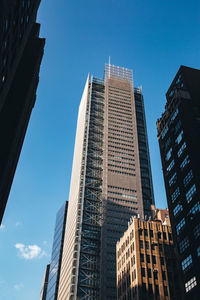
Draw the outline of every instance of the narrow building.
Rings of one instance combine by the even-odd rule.
[[[158,137],[160,149],[166,191],[170,217],[174,239],[179,253],[179,261],[181,272],[185,299],[195,300],[199,299],[200,291],[200,197],[200,123],[200,70],[187,67],[181,66],[167,92],[166,96],[167,100],[165,108],[165,111],[157,122]]]

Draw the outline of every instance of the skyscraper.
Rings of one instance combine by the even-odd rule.
[[[60,277],[61,264],[63,249],[64,238],[66,225],[67,212],[68,206],[68,202],[64,202],[66,203],[61,207],[57,213],[56,218],[53,246],[52,250],[52,254],[50,266],[48,278],[48,284],[46,290],[46,294],[44,298],[41,300],[57,300],[58,293],[58,289]]]
[[[0,225],[3,216],[10,190],[23,142],[31,113],[36,97],[36,90],[38,85],[40,64],[43,54],[45,40],[39,38],[39,34],[40,26],[36,22],[37,11],[41,0],[0,0],[0,91],[0,138],[1,142],[0,155]]]
[[[154,203],[149,156],[146,129],[143,101],[141,89],[133,89],[132,71],[108,64],[105,68],[105,79],[101,80],[88,75],[79,109],[74,155],[70,190],[68,211],[58,296],[58,300],[71,299],[89,299],[93,300],[116,299],[116,242],[121,237],[128,226],[128,221],[132,215],[138,214],[142,217],[150,214],[150,205]]]
[[[189,68],[181,65],[166,95],[167,100],[165,111],[157,122],[158,136],[160,148],[165,184],[171,222],[174,238],[179,253],[180,263],[180,268],[182,272],[182,279],[185,296],[185,299],[199,299],[200,287],[200,203],[199,199],[200,191],[200,94],[200,70]]]

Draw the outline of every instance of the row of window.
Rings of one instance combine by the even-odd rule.
[[[112,116],[114,116],[114,118],[119,119],[120,119],[120,118],[124,120],[124,119],[127,120],[132,120],[132,116],[131,115],[126,113],[124,114],[120,113],[122,114],[110,112],[110,109],[109,111],[109,117]]]
[[[111,124],[110,123],[108,129],[110,130],[114,130],[114,128],[116,128],[120,129],[121,132],[121,129],[128,131],[131,131],[131,134],[133,130],[132,128],[131,130],[132,126],[128,126],[130,125],[124,127],[124,124],[125,123],[118,123],[120,122],[116,123],[119,125]],[[123,126],[119,126],[122,125],[123,125]]]
[[[122,132],[123,133],[133,136],[133,133],[131,132],[129,132],[117,129],[110,127],[108,128],[108,132],[112,131],[120,133],[120,136]],[[126,129],[131,131],[133,130],[130,129]],[[116,127],[118,127],[117,125]],[[112,134],[114,134],[113,132]],[[118,133],[117,135],[119,135]]]
[[[125,170],[134,171],[136,170],[132,168],[130,168],[125,167],[118,165],[108,164],[109,167],[113,167]]]
[[[109,153],[108,155],[109,157],[113,157],[113,158],[122,160],[131,161],[135,161],[135,159],[133,158],[125,157],[121,156],[117,156]],[[114,152],[117,154],[121,154],[121,152],[113,151]],[[127,153],[123,154],[126,155],[130,155]]]
[[[122,190],[130,192],[136,192],[136,190],[126,188],[115,186],[108,185],[108,188],[119,189],[117,190]]]
[[[118,149],[132,153],[134,153],[134,150],[131,150],[127,148],[124,148],[111,145],[108,145],[108,149],[113,152],[115,152],[117,151],[114,151],[110,148]],[[127,154],[122,152],[116,152],[119,153],[125,155]]]
[[[109,103],[109,104],[114,105],[118,107],[118,106],[131,110],[131,102],[130,104],[126,102],[118,101],[120,100],[115,100],[115,102],[113,102],[110,98]]]
[[[110,105],[109,103],[108,108],[112,110],[113,109],[115,109],[117,113],[118,112],[126,112],[131,113],[132,116],[132,110],[130,109],[125,109],[123,105],[117,105],[115,102],[115,105]],[[120,111],[118,111],[118,109],[120,109]],[[119,107],[120,107],[122,108],[118,108]]]
[[[132,200],[127,200],[119,198],[112,197],[108,197],[108,200],[110,200],[124,203],[137,204],[137,202]],[[139,209],[135,207],[134,209],[136,210]]]
[[[115,118],[111,118],[110,116],[109,121],[109,126],[114,126],[116,123],[118,126],[116,127],[120,127],[119,125],[122,125],[126,127],[123,127],[127,130],[128,130],[127,128],[131,129],[130,128],[133,130],[133,128],[131,124],[132,124],[132,122],[121,120]],[[124,124],[126,123],[131,123],[129,124]],[[119,122],[122,121],[124,122]]]
[[[132,124],[132,119],[131,117],[131,121],[127,120],[128,119],[124,119],[117,117],[113,117],[109,115],[108,120],[111,122],[113,122],[113,120],[116,120],[118,124],[118,121],[122,121],[123,123],[121,124],[127,123]],[[120,122],[119,123],[120,125]]]
[[[121,115],[123,116],[121,117],[126,116],[124,117],[129,116],[132,118],[132,114],[130,110],[126,111],[128,110],[125,111],[121,109],[119,110],[118,111],[116,107],[113,107],[116,109],[113,109],[109,107],[108,112],[112,112],[110,113],[116,115]]]
[[[117,161],[117,160],[108,159],[109,162],[119,163],[123,165],[130,166],[134,166],[136,165],[128,162]]]
[[[137,175],[133,173],[129,173],[116,170],[110,169],[107,170],[114,173],[118,173],[118,174],[131,176],[135,176]]]
[[[119,137],[117,138],[118,137],[108,136],[108,141],[114,143],[116,143],[111,140],[122,141],[132,144],[134,144],[134,143],[131,139],[130,141],[130,136],[129,138],[128,136],[129,140],[122,139],[120,135],[120,139]],[[127,145],[132,147],[132,145],[128,145],[128,143]],[[122,144],[122,145],[126,145],[127,144]]]
[[[125,135],[120,133],[120,137],[125,137],[125,138],[133,140],[133,134],[128,132],[127,133],[125,133],[129,135]],[[111,132],[109,131],[111,130],[108,130],[109,134],[119,137],[119,133]],[[115,129],[114,131],[116,131]]]

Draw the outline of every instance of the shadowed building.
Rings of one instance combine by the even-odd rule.
[[[150,207],[154,202],[145,119],[142,90],[133,88],[132,71],[108,64],[105,69],[105,79],[103,80],[88,76],[79,109],[71,182],[69,200],[69,204],[63,253],[62,261],[58,296],[59,300],[85,299],[92,300],[116,299],[116,243],[127,228],[130,217],[135,214],[150,215]]]
[[[170,217],[174,239],[179,253],[180,265],[182,276],[183,287],[185,294],[185,299],[199,299],[200,289],[200,201],[199,197],[200,193],[200,101],[200,70],[189,68],[181,65],[166,95],[167,100],[165,111],[157,122],[158,137],[160,149],[166,191]]]
[[[178,287],[176,262],[174,249],[173,245],[171,228],[169,220],[168,210],[158,210],[160,209],[154,211],[154,216],[153,220],[144,221],[135,217],[131,218],[130,224],[127,230],[116,246],[117,256],[117,300],[123,300],[125,299],[130,300],[181,300],[180,290]]]
[[[1,223],[16,168],[31,113],[36,97],[36,90],[38,85],[40,64],[43,54],[45,40],[38,38],[40,27],[36,22],[37,11],[41,0],[0,0],[0,90],[0,137],[1,141],[0,156],[0,223]]]

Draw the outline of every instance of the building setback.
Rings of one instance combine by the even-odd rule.
[[[183,287],[185,295],[185,299],[199,299],[200,289],[200,202],[199,198],[200,192],[200,95],[200,70],[189,68],[181,65],[166,95],[167,100],[165,111],[157,122],[158,137],[162,162],[168,205],[174,239],[176,243],[179,254],[182,277]]]
[[[0,138],[1,142],[0,155],[0,224],[1,224],[8,197],[25,135],[32,109],[34,105],[36,97],[36,90],[38,85],[40,64],[42,59],[45,40],[39,38],[39,34],[40,26],[36,22],[37,11],[41,0],[0,0],[0,91]]]
[[[58,300],[73,299],[84,299],[93,300],[116,299],[116,243],[127,228],[129,219],[133,215],[138,214],[142,217],[150,214],[150,206],[154,202],[145,119],[142,93],[140,88],[134,90],[133,85],[132,71],[108,64],[105,69],[105,79],[103,80],[88,76],[79,109],[74,154],[66,229],[62,261],[58,296]]]
[[[130,224],[127,230],[116,246],[117,258],[117,299],[120,300],[137,300],[180,300],[181,298],[177,280],[177,271],[175,255],[173,244],[172,235],[168,212],[167,210],[157,210],[153,220],[145,221],[137,218],[136,216],[131,219]]]

